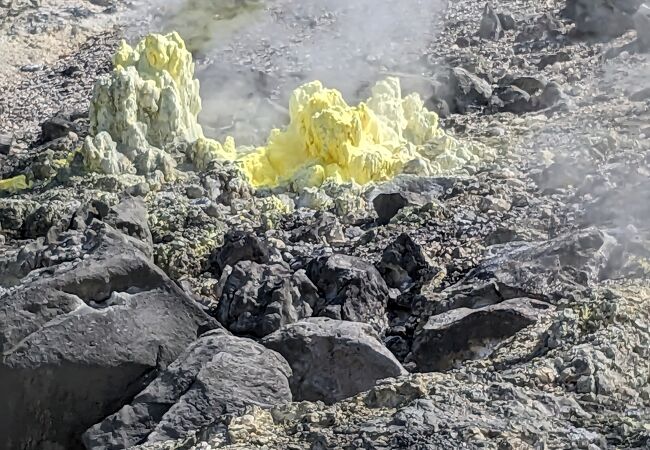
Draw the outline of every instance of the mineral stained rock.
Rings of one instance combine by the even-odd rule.
[[[262,343],[283,355],[292,367],[291,387],[296,400],[319,400],[330,403],[346,398],[373,387],[378,379],[405,375],[406,371],[390,352],[382,345],[376,332],[369,325],[356,322],[339,321],[326,318],[313,318],[286,326],[263,339]]]
[[[267,408],[278,404],[290,402],[292,397],[289,385],[291,370],[287,362],[277,353],[249,339],[232,336],[222,330],[214,330],[205,334],[187,348],[183,353],[128,405],[89,429],[82,437],[87,448],[124,449],[143,442],[158,442],[186,436],[196,430],[211,424],[221,415],[244,412],[246,406],[252,404]]]
[[[15,192],[29,188],[31,184],[24,175],[18,175],[18,176],[2,180],[0,180],[0,192],[6,192],[11,193]]]
[[[372,90],[372,97],[356,106],[349,106],[339,91],[325,88],[318,80],[295,89],[290,100],[290,123],[285,129],[272,131],[266,145],[255,149],[236,147],[233,138],[227,138],[223,144],[205,137],[197,119],[201,106],[198,80],[194,79],[194,65],[190,54],[177,32],[166,35],[150,34],[133,48],[124,42],[114,57],[115,69],[110,76],[99,79],[94,91],[90,115],[92,134],[107,132],[123,154],[143,173],[158,169],[171,176],[173,163],[163,150],[176,141],[188,143],[187,155],[200,170],[205,169],[214,160],[238,160],[248,180],[255,186],[290,185],[296,190],[307,187],[319,187],[328,179],[338,183],[353,182],[360,184],[391,179],[407,166],[423,175],[433,175],[452,170],[491,155],[490,151],[480,146],[462,144],[446,134],[439,126],[437,114],[426,109],[421,98],[416,93],[403,97],[399,80],[392,77],[378,83]],[[109,140],[103,136],[100,154],[87,142],[84,148],[88,169],[115,173],[121,166]],[[154,164],[138,164],[137,160],[152,160],[151,153],[156,155]]]

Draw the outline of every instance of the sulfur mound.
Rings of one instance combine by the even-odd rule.
[[[82,150],[89,170],[114,173],[131,168],[113,150],[111,140],[115,142],[117,151],[126,157],[135,167],[139,173],[145,174],[159,169],[167,176],[173,176],[174,161],[164,150],[172,143],[192,143],[200,148],[204,160],[204,153],[209,153],[214,157],[224,151],[219,143],[205,139],[197,118],[201,108],[198,80],[194,79],[194,64],[190,53],[177,32],[166,35],[150,34],[132,48],[124,40],[113,58],[114,70],[110,75],[100,79],[95,86],[90,111],[91,134],[98,135],[104,131],[110,138],[102,137],[100,151],[96,151],[97,142],[87,142]],[[103,153],[107,161],[99,159]]]
[[[309,83],[295,90],[290,101],[290,123],[284,131],[273,130],[266,146],[240,159],[252,183],[259,186],[293,183],[294,188],[320,186],[327,178],[340,183],[352,181],[361,184],[389,179],[404,171],[414,172],[425,175],[432,175],[451,170],[485,156],[479,146],[462,146],[438,127],[438,115],[427,110],[417,93],[402,97],[400,83],[397,78],[388,78],[373,87],[371,98],[357,106],[349,106],[338,91],[324,88],[319,81]]]
[[[139,174],[161,169],[165,175],[172,175],[174,162],[165,150],[173,143],[187,143],[187,157],[202,171],[214,160],[236,160],[253,186],[288,186],[297,191],[310,187],[319,187],[326,181],[337,184],[354,182],[361,185],[389,179],[403,172],[425,175],[441,174],[488,156],[483,147],[462,144],[446,134],[439,126],[437,114],[427,110],[417,93],[403,97],[398,78],[388,78],[372,88],[372,97],[356,106],[349,106],[337,90],[325,88],[318,80],[295,89],[290,100],[290,123],[285,129],[272,131],[266,145],[255,149],[236,148],[234,140],[228,137],[223,144],[204,137],[197,118],[201,108],[198,80],[194,79],[194,62],[181,37],[175,32],[164,36],[153,34],[146,37],[133,48],[123,42],[114,59],[115,69],[111,75],[100,80],[95,87],[91,110],[91,132],[96,138],[87,140],[82,150],[87,169],[108,173],[130,173],[134,167]]]

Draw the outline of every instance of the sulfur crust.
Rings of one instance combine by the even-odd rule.
[[[132,48],[124,41],[114,57],[115,70],[112,75],[99,81],[94,92],[91,110],[91,131],[95,136],[105,131],[117,144],[116,149],[129,160],[124,161],[105,137],[99,142],[87,142],[86,147],[90,170],[131,171],[130,160],[139,171],[156,169],[155,163],[140,167],[136,162],[152,148],[165,150],[172,143],[182,141],[189,143],[187,154],[198,170],[206,169],[213,160],[236,160],[253,186],[275,187],[284,184],[297,191],[310,187],[320,187],[324,182],[365,184],[389,179],[404,171],[424,175],[438,175],[477,161],[491,155],[486,149],[461,143],[446,134],[439,126],[438,116],[425,108],[422,99],[416,94],[402,96],[399,78],[388,78],[374,86],[370,99],[355,106],[348,105],[339,91],[325,88],[318,80],[306,84],[293,91],[289,104],[290,122],[286,128],[272,130],[266,144],[256,149],[237,148],[232,138],[227,138],[223,144],[205,137],[198,121],[201,104],[198,80],[194,79],[194,64],[190,53],[177,32],[166,35],[150,34]],[[145,158],[169,167],[158,152],[156,158]]]
[[[19,175],[14,177],[6,179],[0,180],[0,192],[14,193],[31,187],[31,184],[24,175]]]

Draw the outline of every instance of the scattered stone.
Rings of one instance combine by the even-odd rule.
[[[409,234],[402,234],[384,250],[381,261],[377,265],[378,269],[389,287],[399,289],[402,291],[409,289],[415,285],[423,283],[430,280],[437,272],[431,260],[425,253],[421,246],[415,243]]]
[[[497,15],[504,31],[511,31],[516,29],[516,20],[513,15],[506,13],[498,13]]]
[[[0,134],[0,154],[4,155],[8,155],[10,153],[12,146],[13,142],[13,138],[14,138],[12,134]]]
[[[69,120],[61,116],[56,116],[43,122],[41,126],[41,142],[49,142],[67,136],[71,132],[76,131],[75,125]]]
[[[576,30],[581,33],[605,37],[617,37],[634,27],[634,21],[633,16],[644,0],[567,0],[566,6],[564,10],[564,15],[570,19],[574,20],[576,24]]]
[[[234,266],[241,261],[253,261],[261,264],[265,264],[269,263],[270,257],[270,252],[267,244],[256,235],[249,232],[234,230],[225,234],[223,245],[213,251],[209,259],[209,266],[215,275],[220,276],[227,266]]]
[[[650,50],[650,4],[643,3],[639,8],[634,17],[635,26],[637,33],[637,38],[640,44],[644,50]]]
[[[332,403],[372,388],[377,380],[389,377],[397,377],[407,373],[397,360],[381,343],[377,334],[371,326],[362,323],[334,320],[327,318],[313,318],[286,326],[262,340],[262,344],[276,351],[284,356],[292,368],[291,387],[295,400],[323,401],[327,403]]]
[[[483,106],[487,106],[492,95],[492,87],[484,80],[462,68],[458,67],[451,70],[450,85],[453,95],[453,110],[461,113],[465,113],[473,109],[479,108]]]

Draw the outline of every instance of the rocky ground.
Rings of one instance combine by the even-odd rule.
[[[427,71],[405,77],[431,91],[428,104],[439,112],[446,130],[496,149],[498,156],[438,178],[407,175],[359,191],[337,186],[296,195],[252,188],[232,166],[219,164],[199,172],[180,157],[176,181],[166,181],[157,175],[105,175],[77,171],[61,164],[88,134],[88,107],[94,80],[111,69],[110,59],[122,34],[132,32],[113,2],[0,2],[0,20],[12,63],[3,65],[0,87],[0,181],[24,173],[33,188],[16,192],[0,188],[0,397],[6,399],[0,417],[3,449],[186,449],[568,449],[650,448],[650,170],[650,41],[644,19],[631,15],[640,2],[611,2],[502,0],[491,7],[469,0],[450,2],[441,21],[444,25],[425,53]],[[66,14],[80,16],[78,40],[64,38],[72,21]],[[217,63],[211,55],[199,59],[199,72]],[[39,16],[47,24],[27,36]]]

